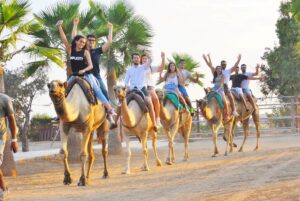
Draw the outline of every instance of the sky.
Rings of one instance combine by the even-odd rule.
[[[266,47],[274,47],[278,41],[275,30],[275,25],[279,15],[279,7],[281,0],[179,0],[127,0],[134,8],[137,14],[142,16],[149,22],[152,27],[154,35],[152,42],[152,47],[153,63],[159,64],[160,60],[160,52],[164,51],[167,57],[171,57],[172,53],[188,53],[202,66],[196,70],[206,75],[203,81],[206,87],[211,86],[212,75],[202,58],[202,54],[210,53],[214,64],[217,65],[223,59],[227,61],[229,67],[234,64],[239,53],[243,54],[241,62],[247,64],[250,71],[254,71],[256,63],[266,63],[260,59]],[[33,104],[33,113],[47,113],[55,117],[55,112],[48,94],[45,94],[35,100]],[[33,12],[37,13],[58,2],[57,0],[31,0]],[[52,66],[49,72],[50,80],[55,79],[66,80],[65,70],[61,69],[56,66]],[[192,100],[199,99],[204,96],[204,92],[202,88],[191,84],[187,89]],[[250,85],[257,97],[262,96],[258,81],[252,81]],[[104,0],[103,3],[110,6],[115,1],[111,0]],[[17,65],[22,61],[15,61],[8,64],[8,67]],[[82,9],[86,8],[88,0],[82,0]]]

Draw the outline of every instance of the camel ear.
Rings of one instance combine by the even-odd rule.
[[[124,85],[122,88],[125,92],[126,88]]]
[[[208,94],[209,90],[206,88],[204,88],[205,93]]]
[[[50,83],[47,83],[47,86],[49,90],[50,88]]]
[[[63,84],[64,88],[66,89],[68,84],[66,80]]]

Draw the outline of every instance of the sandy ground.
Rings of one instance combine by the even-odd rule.
[[[215,158],[210,157],[212,153],[212,144],[211,139],[201,139],[190,143],[190,158],[189,162],[183,162],[183,143],[176,143],[176,150],[177,160],[175,165],[169,166],[155,167],[155,161],[151,149],[149,157],[150,172],[139,171],[142,164],[142,155],[139,149],[132,150],[131,175],[120,175],[125,163],[124,156],[109,156],[109,170],[110,178],[102,179],[103,164],[100,155],[100,150],[96,150],[98,153],[93,171],[91,184],[86,187],[76,187],[80,174],[80,164],[71,164],[74,183],[69,186],[62,185],[63,175],[63,165],[57,156],[51,156],[35,159],[18,161],[17,166],[19,174],[18,178],[6,178],[10,189],[9,200],[24,200],[28,201],[41,200],[45,201],[60,200],[68,201],[83,200],[108,200],[112,201],[129,200],[140,200],[144,201],[151,200],[163,201],[172,200],[208,200],[212,201],[219,200],[241,201],[246,200],[254,201],[261,200],[300,200],[300,150],[300,135],[289,135],[287,136],[270,136],[262,137],[261,144],[261,149],[257,152],[252,151],[255,146],[255,138],[250,137],[244,149],[244,153],[235,152],[227,157],[223,156],[225,143],[220,139],[219,147],[222,154]],[[158,149],[161,160],[165,160],[167,152],[166,146]],[[241,145],[241,138],[237,138],[236,143]]]

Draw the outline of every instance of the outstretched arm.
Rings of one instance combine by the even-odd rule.
[[[211,70],[212,74],[214,74],[215,68],[212,64],[211,61],[210,55],[208,53],[207,58],[205,54],[203,54],[203,58],[206,63]]]
[[[252,74],[252,76],[257,76],[259,73],[259,69],[260,65],[258,63],[256,66],[256,69],[255,73]]]
[[[239,54],[236,62],[232,68],[231,66],[231,72],[234,72],[236,68],[239,64],[241,59],[241,54]]]
[[[160,72],[162,72],[164,70],[165,66],[165,53],[163,52],[161,52],[161,64],[157,71]]]
[[[73,40],[77,34],[77,29],[79,21],[79,17],[76,17],[73,21],[73,26],[71,38]]]
[[[71,50],[71,48],[68,42],[62,27],[63,21],[61,20],[59,20],[57,24],[58,24],[58,28],[61,39],[68,53],[70,54]]]
[[[107,25],[108,29],[108,39],[106,43],[102,46],[102,52],[104,52],[108,51],[108,50],[110,47],[112,43],[113,29],[113,24],[109,22],[108,23]]]

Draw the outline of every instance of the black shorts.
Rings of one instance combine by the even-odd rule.
[[[147,87],[143,87],[141,90],[143,93],[145,97],[149,96],[149,94],[146,88]]]

